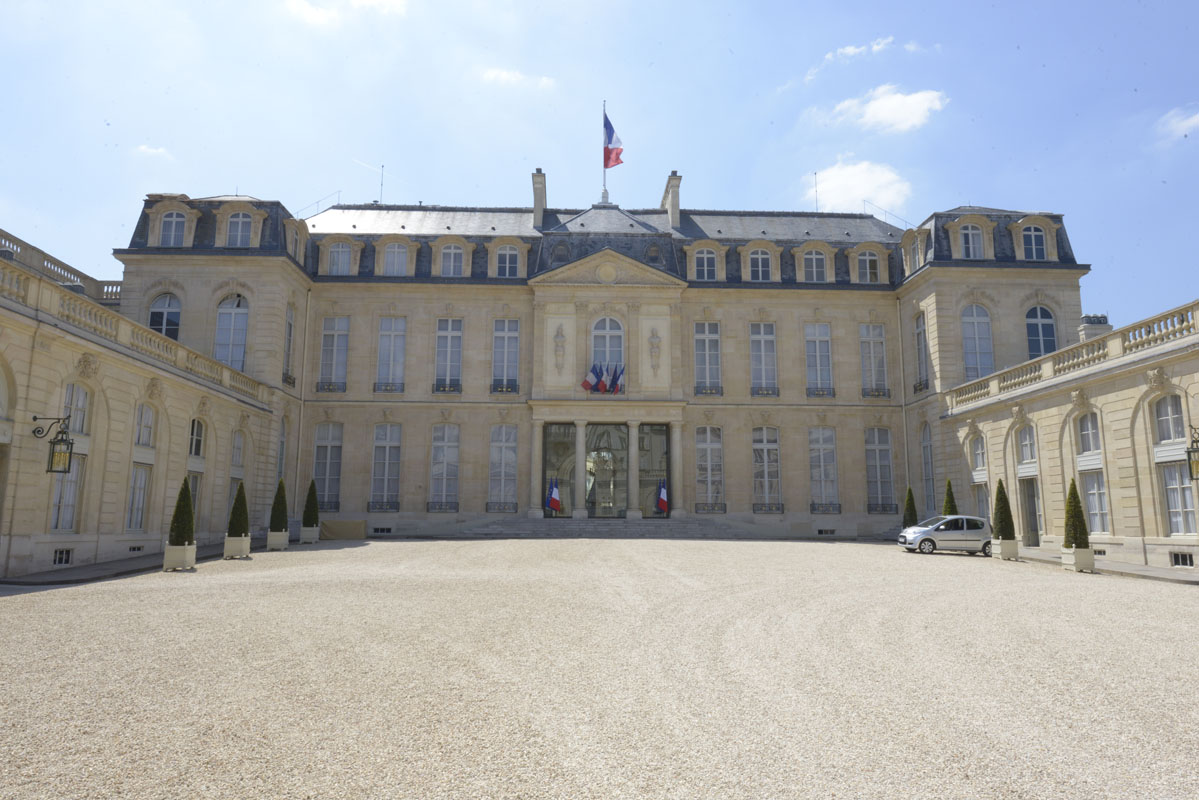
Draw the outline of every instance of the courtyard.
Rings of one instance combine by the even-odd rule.
[[[0,590],[0,798],[354,798],[1199,797],[1199,717],[1190,688],[1199,683],[1199,592],[1190,587],[951,554],[913,555],[887,544],[553,539],[328,543],[280,553],[255,553],[251,561],[202,563],[195,573],[157,573],[73,587]]]

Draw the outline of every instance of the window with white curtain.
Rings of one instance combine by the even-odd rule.
[[[248,324],[249,303],[244,296],[238,294],[226,298],[219,303],[218,308],[216,334],[214,348],[214,358],[236,370],[244,371]]]
[[[700,426],[696,428],[696,503],[710,505],[724,504],[723,483],[722,431],[720,427]]]
[[[399,510],[400,496],[400,479],[402,427],[398,424],[376,424],[374,428],[373,459],[370,511],[392,511]]]
[[[489,480],[488,501],[496,511],[498,506],[506,510],[514,510],[517,502],[517,425],[493,425],[490,431]]]
[[[318,507],[323,510],[339,510],[343,425],[336,422],[327,422],[316,425],[315,436],[314,477],[317,491]]]
[[[986,309],[977,304],[970,304],[963,310],[961,318],[965,375],[966,381],[975,380],[994,371],[990,316]]]

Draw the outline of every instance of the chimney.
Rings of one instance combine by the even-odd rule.
[[[1081,323],[1078,329],[1080,342],[1090,341],[1101,337],[1113,331],[1113,327],[1108,321],[1108,317],[1105,313],[1101,315],[1083,315],[1081,319]]]
[[[671,229],[677,229],[680,225],[680,202],[679,198],[681,178],[676,170],[672,170],[666,184],[660,207],[667,211]]]
[[[543,224],[544,213],[546,206],[546,177],[539,166],[532,175],[534,205],[533,212],[533,225],[536,229],[540,229]]]

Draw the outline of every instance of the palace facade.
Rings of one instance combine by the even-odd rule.
[[[1025,545],[1060,539],[1066,488],[1074,477],[1085,497],[1096,548],[1115,558],[1169,565],[1198,550],[1193,486],[1183,460],[1198,406],[1199,344],[1194,302],[1119,331],[1081,312],[1079,282],[1090,268],[1075,258],[1061,215],[963,207],[936,213],[908,231],[860,214],[686,210],[680,206],[681,178],[672,172],[658,208],[627,210],[606,202],[577,210],[548,207],[546,175],[532,175],[533,205],[522,209],[342,204],[300,220],[279,203],[242,196],[149,195],[127,246],[113,252],[125,267],[122,282],[99,282],[0,230],[0,546],[6,576],[160,550],[180,480],[193,484],[200,541],[220,539],[236,485],[245,483],[257,529],[264,527],[275,484],[283,479],[295,517],[314,478],[323,519],[364,521],[368,533],[381,536],[509,521],[512,529],[547,516],[568,527],[575,518],[702,520],[764,535],[847,538],[896,532],[909,485],[922,516],[938,513],[948,479],[964,512],[987,514],[999,478],[1007,486]],[[69,416],[76,457],[68,474],[47,474],[45,444],[31,434],[33,416]]]

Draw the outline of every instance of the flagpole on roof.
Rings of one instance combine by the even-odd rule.
[[[602,203],[608,203],[608,193],[606,187],[606,176],[607,166],[606,159],[602,159],[602,184],[603,186],[601,198]],[[607,138],[605,125],[606,121],[606,98],[603,102],[603,108],[602,112],[603,116],[601,123],[602,139],[602,147],[607,148]]]

